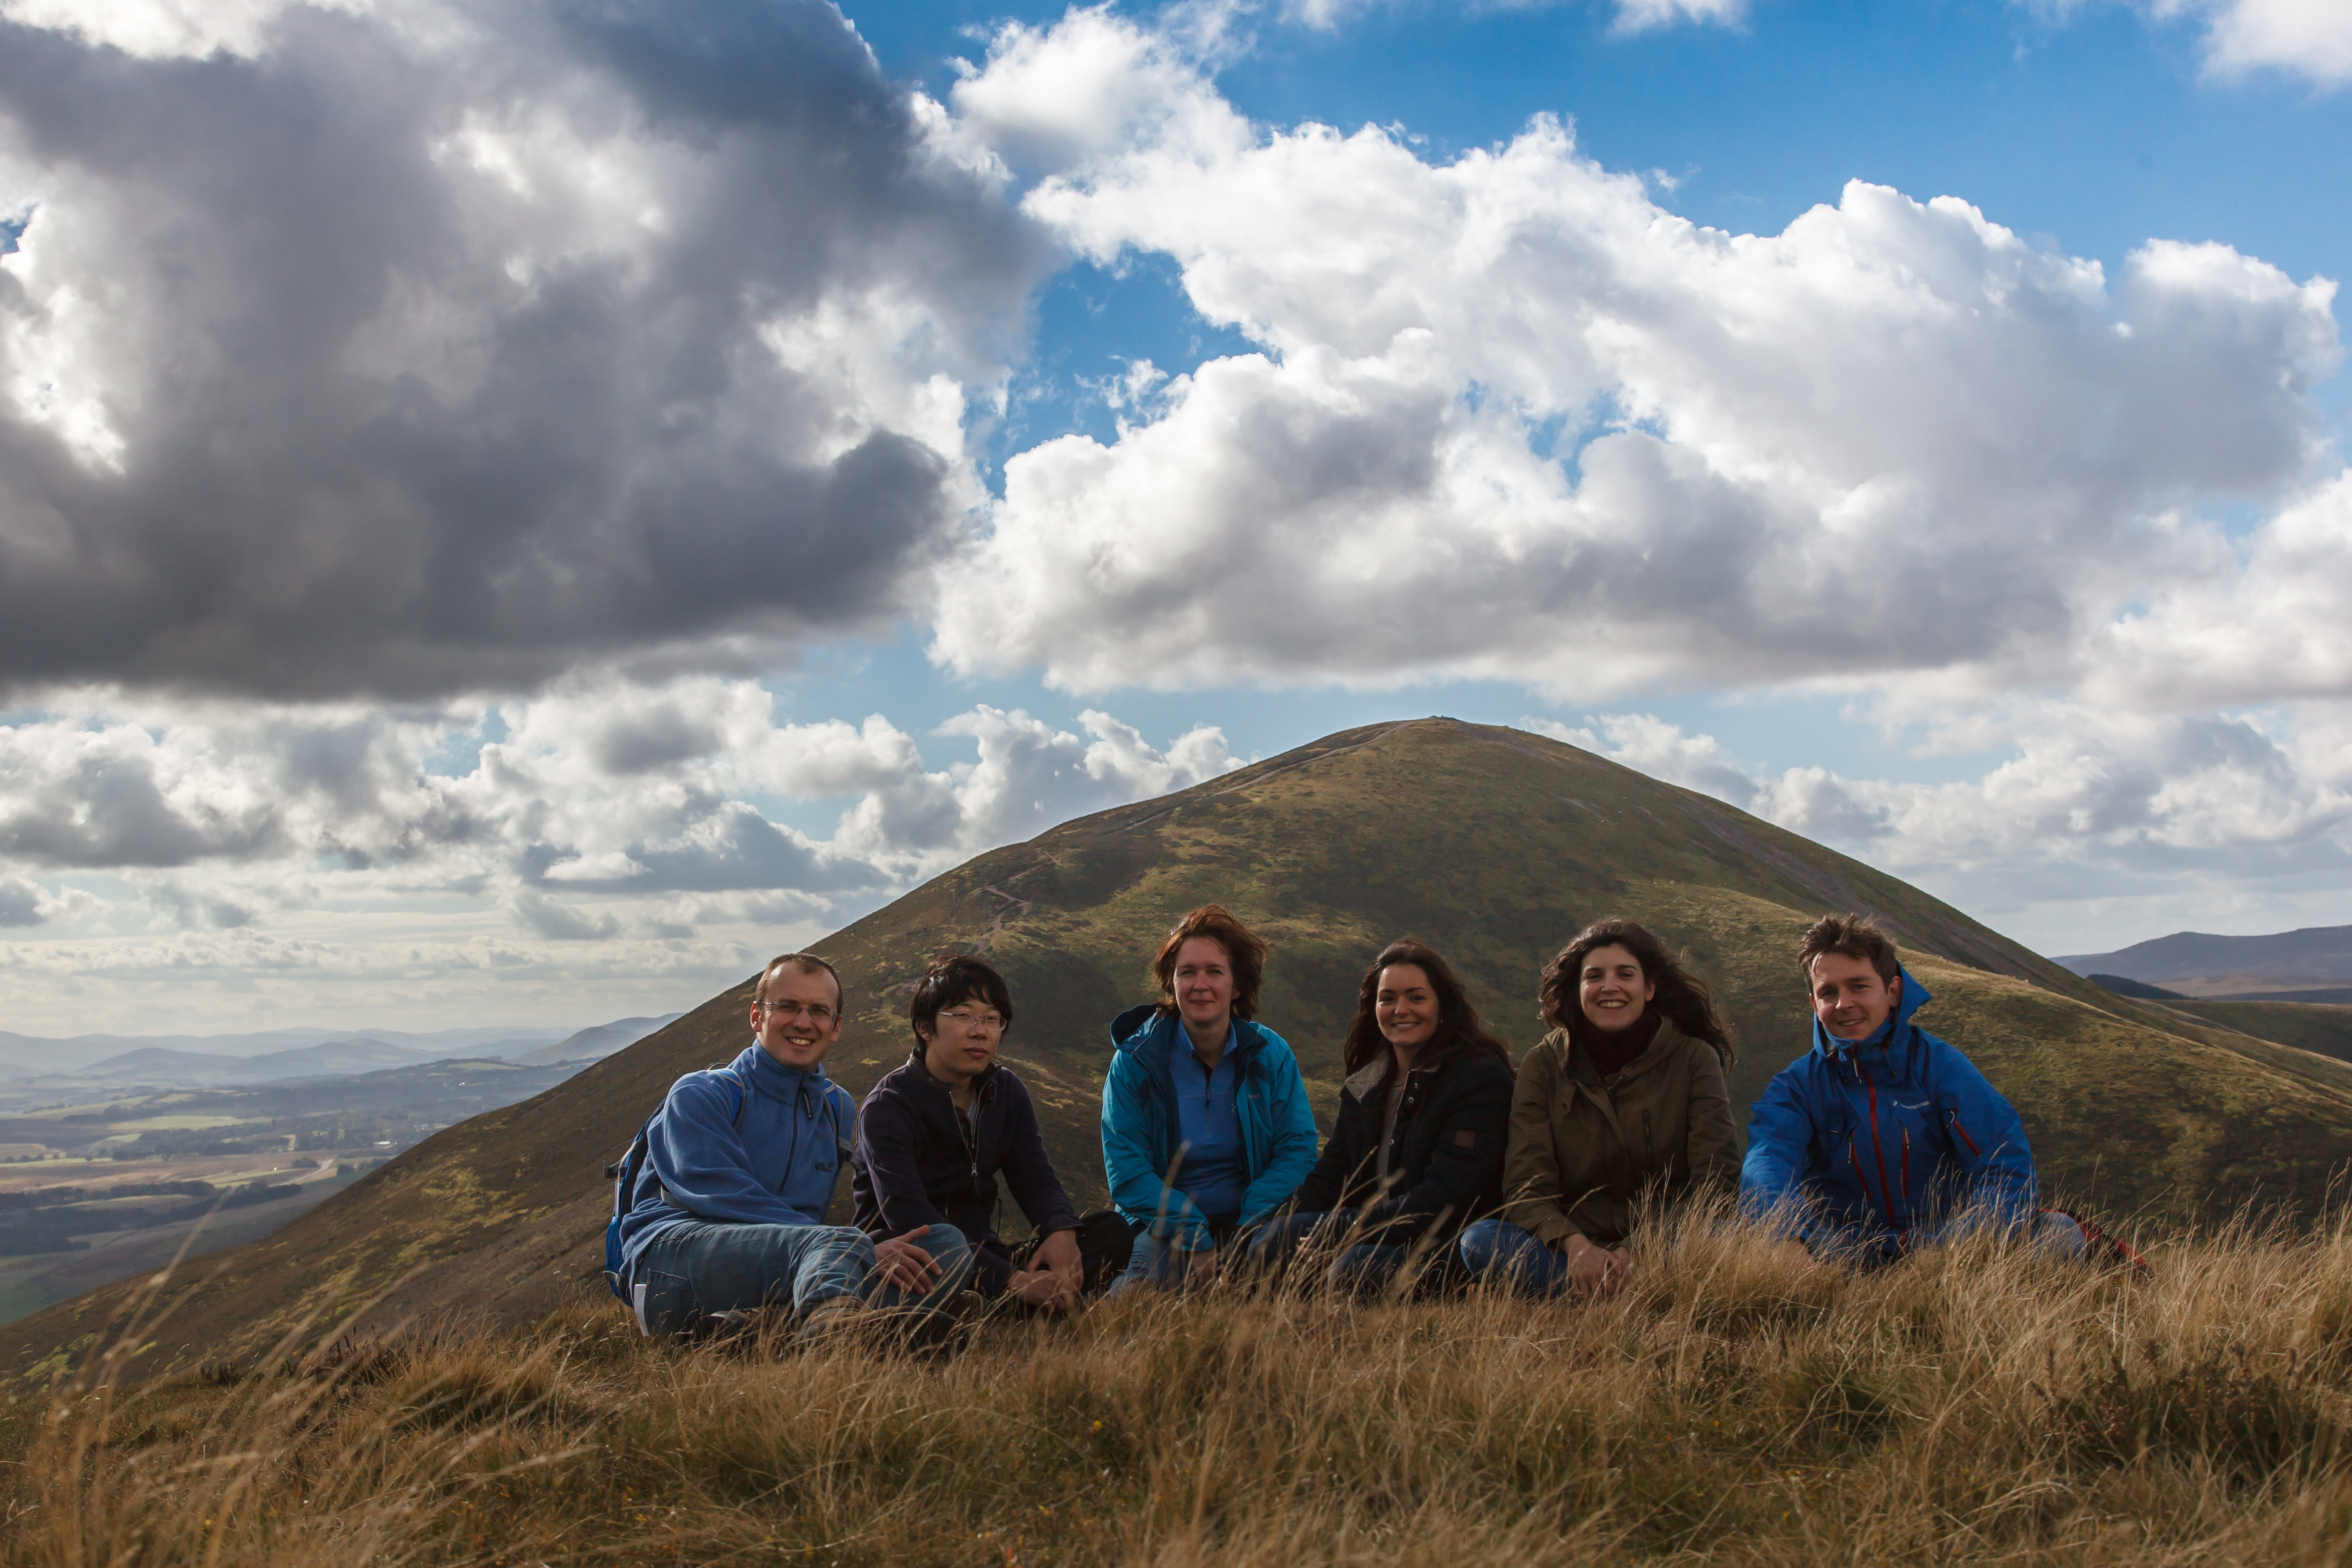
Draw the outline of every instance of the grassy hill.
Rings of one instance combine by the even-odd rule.
[[[2185,1000],[2164,1004],[2168,1007],[2207,1023],[2339,1060],[2352,1061],[2352,1005],[2276,1001],[2212,1001]]]
[[[1289,1038],[1325,1110],[1337,1096],[1339,1037],[1361,967],[1388,938],[1414,933],[1452,955],[1490,1021],[1520,1048],[1534,1043],[1537,970],[1580,924],[1615,911],[1652,923],[1719,986],[1740,1040],[1734,1096],[1748,1099],[1805,1045],[1808,1018],[1790,957],[1801,927],[1823,910],[1869,909],[1886,923],[1937,999],[1921,1021],[1962,1045],[2019,1104],[2053,1194],[2106,1212],[2183,1216],[2207,1201],[2256,1196],[2314,1205],[2352,1152],[2352,1067],[2105,992],[1903,882],[1710,799],[1520,731],[1433,720],[1349,731],[1181,794],[1091,816],[969,862],[820,943],[849,979],[848,1026],[830,1066],[857,1092],[905,1055],[905,996],[929,958],[951,950],[985,951],[1013,983],[1019,1018],[1005,1052],[1035,1089],[1057,1164],[1082,1204],[1102,1192],[1095,1126],[1108,1017],[1150,994],[1147,957],[1177,913],[1213,898],[1233,906],[1274,944],[1260,1020]],[[284,1333],[456,1310],[510,1322],[539,1315],[593,1274],[608,1188],[600,1173],[679,1072],[730,1057],[747,1038],[745,983],[538,1098],[448,1129],[276,1235],[168,1288],[168,1318],[142,1351],[145,1369],[254,1353]],[[129,1288],[62,1304],[5,1331],[0,1372],[46,1379],[88,1352]]]

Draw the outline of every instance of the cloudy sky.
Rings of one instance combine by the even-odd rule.
[[[2352,260],[2352,12],[2337,0],[1258,0],[1098,6],[876,0],[0,0],[0,1026],[32,1034],[581,1022],[682,1006],[976,851],[1364,721],[1438,712],[1547,731],[1712,794],[1909,878],[2045,952],[2098,950],[2185,927],[2237,932],[2352,921],[2352,490],[2336,282]]]

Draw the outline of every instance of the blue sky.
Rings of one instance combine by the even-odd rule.
[[[2352,24],[2316,0],[1842,5],[1729,0],[1102,6],[740,0],[690,8],[385,0],[126,8],[93,24],[60,0],[26,0],[0,44],[0,146],[7,270],[34,309],[0,345],[13,491],[1,499],[0,902],[14,1027],[134,1031],[157,984],[203,1025],[569,1021],[691,1005],[775,945],[819,935],[978,849],[1362,722],[1435,712],[1539,729],[1744,806],[1907,877],[2047,952],[2097,950],[2184,927],[2246,931],[2352,921],[2352,495],[2333,285],[2352,261]],[[105,91],[130,163],[79,145]]]

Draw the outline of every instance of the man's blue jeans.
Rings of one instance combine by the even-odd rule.
[[[907,1292],[876,1276],[873,1240],[854,1227],[694,1222],[675,1226],[654,1237],[637,1257],[630,1271],[632,1297],[643,1332],[659,1337],[687,1332],[703,1317],[729,1310],[746,1310],[788,1300],[798,1316],[827,1300],[854,1294],[879,1307],[938,1306],[968,1284],[973,1267],[971,1248],[953,1226],[935,1226],[916,1241],[941,1268],[939,1280],[928,1292]]]
[[[1467,1226],[1458,1243],[1461,1257],[1474,1282],[1506,1284],[1527,1297],[1554,1297],[1567,1290],[1570,1268],[1568,1259],[1525,1229],[1497,1217],[1487,1217]]]
[[[1380,1294],[1412,1258],[1412,1249],[1405,1246],[1366,1243],[1340,1246],[1359,1216],[1354,1210],[1302,1213],[1264,1228],[1250,1246],[1252,1269],[1286,1268],[1303,1247],[1314,1247],[1327,1263],[1324,1275],[1327,1283],[1364,1298]]]

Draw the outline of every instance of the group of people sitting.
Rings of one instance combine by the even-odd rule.
[[[1027,1085],[1000,1058],[1014,1005],[1003,976],[975,955],[937,962],[913,988],[910,1055],[856,1105],[823,1067],[843,1027],[844,987],[832,964],[812,953],[783,954],[761,972],[750,1012],[755,1041],[729,1065],[680,1078],[623,1163],[608,1242],[608,1274],[648,1335],[693,1336],[787,1306],[803,1335],[888,1331],[937,1344],[986,1310],[1055,1310],[1098,1291],[1199,1289],[1229,1276],[1368,1293],[1486,1286],[1537,1296],[1608,1295],[1635,1268],[1626,1243],[1638,1215],[1736,1181],[1742,1210],[1808,1259],[1874,1267],[1967,1227],[2001,1227],[2064,1256],[2086,1249],[2083,1227],[2039,1204],[2032,1159],[2017,1112],[1958,1050],[1913,1022],[1928,997],[1882,930],[1859,914],[1826,916],[1806,931],[1796,956],[1813,1012],[1811,1049],[1777,1075],[1752,1110],[1743,1163],[1726,1083],[1733,1038],[1710,989],[1641,924],[1608,919],[1581,931],[1542,972],[1538,1008],[1550,1031],[1515,1068],[1442,954],[1417,940],[1391,942],[1366,970],[1342,1049],[1344,1078],[1332,1134],[1323,1140],[1288,1043],[1256,1021],[1267,946],[1226,909],[1212,904],[1184,916],[1156,954],[1160,999],[1114,1018],[1100,1117],[1110,1210],[1081,1217],[1055,1173]],[[1034,1234],[1013,1245],[996,1229],[1001,1180]],[[825,1223],[845,1163],[851,1174],[852,1224]]]

